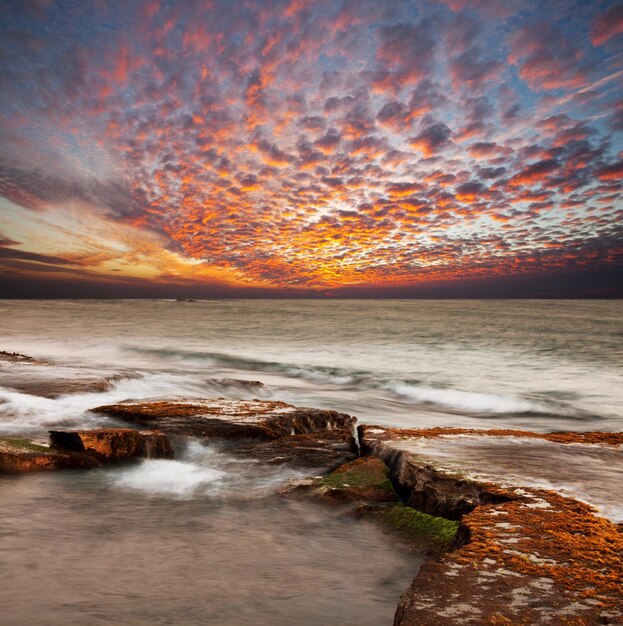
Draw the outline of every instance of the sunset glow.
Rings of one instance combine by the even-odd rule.
[[[157,285],[198,295],[259,293],[308,294],[392,293],[413,296],[424,286],[511,280],[529,276],[537,293],[547,293],[541,277],[584,276],[577,293],[590,293],[590,282],[623,270],[623,207],[621,201],[623,166],[623,5],[616,2],[454,0],[411,2],[401,0],[255,1],[44,2],[15,0],[0,8],[0,130],[0,272],[3,295],[63,295],[62,285],[73,285],[96,298],[99,290]]]

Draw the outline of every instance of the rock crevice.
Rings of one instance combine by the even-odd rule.
[[[443,510],[460,518],[460,525],[453,544],[456,549],[435,560],[425,563],[411,585],[401,597],[395,617],[395,626],[431,626],[439,624],[517,624],[581,625],[622,623],[623,602],[620,590],[623,579],[623,535],[617,525],[597,515],[590,506],[554,492],[533,488],[522,488],[473,480],[434,466],[425,456],[425,447],[418,444],[430,437],[453,435],[445,428],[443,433],[364,426],[358,431],[363,450],[373,452],[389,463],[396,484],[406,492],[410,503],[421,504],[430,510]],[[619,444],[619,437],[595,437],[570,433],[557,433],[556,443]],[[486,437],[489,431],[473,431],[467,436]],[[515,432],[501,436],[522,436]]]

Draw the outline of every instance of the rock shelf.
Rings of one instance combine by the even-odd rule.
[[[291,482],[281,493],[345,505],[345,511],[375,523],[430,558],[399,600],[394,626],[423,626],[443,624],[505,625],[512,624],[582,625],[623,623],[623,528],[596,513],[591,506],[554,491],[510,483],[503,478],[486,480],[444,466],[440,460],[425,456],[432,440],[519,438],[529,446],[573,445],[594,451],[596,446],[618,451],[623,443],[623,433],[536,433],[524,431],[437,428],[429,429],[400,429],[366,425],[358,427],[359,448],[353,434],[356,418],[333,411],[295,407],[281,401],[208,399],[204,400],[133,402],[97,407],[94,411],[150,430],[118,428],[83,431],[50,431],[50,443],[14,438],[0,438],[0,473],[67,468],[88,468],[135,457],[173,458],[173,448],[169,439],[205,438],[235,455],[243,455],[263,463],[288,465],[309,470],[310,478]]]
[[[206,438],[222,445],[232,454],[247,456],[270,464],[286,464],[298,468],[313,469],[317,472],[327,472],[357,457],[357,448],[353,434],[356,418],[335,411],[296,407],[282,402],[258,400],[229,400],[221,398],[209,400],[148,402],[129,402],[99,407],[93,411],[135,424],[156,428],[173,437],[189,437]]]
[[[103,429],[88,431],[50,431],[50,443],[26,439],[6,437],[0,438],[0,473],[16,473],[58,469],[89,469],[102,466],[103,464],[132,458],[173,458],[174,452],[168,438],[158,431],[140,431],[123,429]]]
[[[455,543],[458,549],[424,565],[409,589],[403,594],[396,613],[395,626],[424,626],[435,624],[616,624],[623,620],[623,535],[619,526],[595,514],[595,510],[588,505],[547,490],[511,487],[473,480],[435,467],[429,460],[418,456],[417,440],[452,434],[486,436],[493,431],[471,431],[467,433],[449,429],[413,430],[387,429],[375,426],[359,426],[359,438],[363,450],[377,455],[390,466],[394,483],[410,504],[429,510],[442,510],[461,521]],[[594,437],[592,433],[555,433],[556,439],[567,444],[598,440],[619,443],[619,436]],[[512,430],[512,436],[524,436]]]
[[[306,434],[323,430],[351,430],[354,426],[356,419],[348,415],[334,411],[309,408],[299,408],[283,402],[258,400],[231,400],[220,398],[209,400],[145,402],[130,402],[96,407],[93,411],[133,423],[155,427],[170,435],[174,435],[236,439],[248,439],[271,440],[291,435]]]

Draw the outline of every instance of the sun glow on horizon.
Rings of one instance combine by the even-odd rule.
[[[623,264],[621,185],[623,174],[623,94],[620,87],[623,14],[619,5],[603,0],[589,7],[571,0],[561,3],[524,0],[503,4],[492,0],[411,2],[256,0],[242,5],[219,0],[176,3],[143,0],[129,5],[61,2],[34,7],[9,2],[3,10],[1,67],[8,85],[1,102],[0,205],[0,271],[16,280],[49,275],[66,279],[206,284],[227,288],[314,290],[424,284],[575,271],[605,271]]]

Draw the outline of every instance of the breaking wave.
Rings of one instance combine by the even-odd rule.
[[[223,471],[195,464],[172,460],[144,460],[139,465],[118,471],[111,472],[109,479],[112,486],[121,489],[143,492],[147,494],[175,496],[181,498],[188,498],[193,496],[198,492],[205,492],[212,484],[221,480],[226,475]]]
[[[570,408],[563,405],[523,399],[512,395],[500,395],[453,389],[436,388],[401,382],[393,381],[386,384],[386,388],[401,396],[409,399],[417,403],[442,405],[453,409],[481,413],[543,413],[561,415],[567,415],[571,413]]]
[[[369,374],[363,371],[350,371],[336,367],[302,365],[249,358],[221,353],[174,349],[166,349],[127,347],[130,351],[164,358],[194,361],[204,361],[210,365],[246,371],[256,371],[283,374],[293,377],[301,378],[315,382],[343,385],[357,383]]]
[[[540,414],[585,417],[568,404],[551,398],[527,399],[513,395],[471,391],[454,388],[444,388],[421,384],[416,380],[403,380],[380,376],[376,373],[364,370],[351,370],[343,368],[286,363],[248,358],[220,353],[185,350],[130,348],[138,351],[167,358],[173,358],[193,360],[203,360],[214,366],[228,367],[239,370],[274,373],[322,384],[334,385],[354,389],[368,390],[373,389],[389,392],[400,399],[415,404],[436,405],[446,408],[474,413],[507,414]]]

